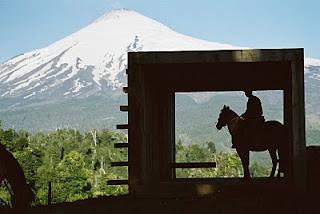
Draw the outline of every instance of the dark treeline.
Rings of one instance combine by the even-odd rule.
[[[120,149],[114,148],[114,143],[126,142],[126,137],[124,133],[107,130],[93,130],[88,132],[82,133],[74,129],[65,129],[53,131],[48,133],[40,132],[31,134],[22,130],[18,132],[12,129],[3,130],[0,125],[0,142],[9,151],[10,151],[19,162],[23,169],[28,182],[34,191],[36,198],[34,205],[43,204],[48,204],[48,185],[50,181],[52,185],[52,203],[57,203],[69,201],[73,201],[102,196],[127,194],[128,190],[127,186],[107,186],[107,180],[118,179],[127,179],[128,176],[127,167],[111,167],[109,162],[116,161],[127,161],[128,152],[126,148]],[[185,145],[179,140],[176,146],[176,158],[177,162],[209,161],[217,161],[217,168],[213,169],[201,169],[177,170],[177,177],[237,177],[242,176],[242,168],[238,155],[230,153],[217,152],[213,142],[207,142],[200,144]],[[2,185],[0,189],[0,206],[10,206],[10,195],[6,185]],[[269,168],[265,166],[260,166],[253,164],[251,168],[251,172],[253,176],[267,176],[269,172]]]

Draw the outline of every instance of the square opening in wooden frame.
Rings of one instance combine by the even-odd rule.
[[[245,95],[242,91],[226,91],[222,92],[181,92],[175,93],[175,163],[216,163],[215,167],[210,167],[209,164],[202,168],[198,165],[199,168],[176,168],[175,171],[176,178],[218,178],[243,177],[243,171],[241,161],[234,148],[232,149],[231,136],[226,127],[220,131],[215,127],[221,108],[226,104],[239,115],[245,112],[246,108],[247,99]],[[279,90],[262,90],[253,92],[254,95],[260,98],[262,104],[263,114],[266,121],[275,120],[283,123],[283,91]],[[268,150],[260,152],[250,152],[250,173],[252,177],[268,177],[271,171],[272,165],[271,159]]]

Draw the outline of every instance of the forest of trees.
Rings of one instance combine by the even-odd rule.
[[[74,129],[65,129],[48,132],[29,133],[24,131],[16,131],[12,129],[3,130],[0,123],[0,143],[5,146],[8,151],[10,151],[19,162],[23,169],[28,182],[32,188],[36,196],[34,205],[47,204],[48,190],[48,183],[51,182],[52,186],[52,203],[68,202],[102,196],[128,194],[128,186],[107,186],[107,180],[118,179],[127,179],[127,167],[111,167],[109,162],[116,161],[126,161],[128,153],[127,148],[119,149],[114,148],[114,143],[126,142],[126,136],[124,133],[107,130],[93,130],[82,133]],[[242,176],[242,168],[239,157],[234,153],[217,152],[213,142],[206,142],[199,144],[192,144],[186,145],[180,139],[176,145],[176,162],[182,162],[205,161],[216,161],[217,165],[216,169],[191,169],[177,170],[177,178],[190,177],[237,177]],[[260,166],[256,163],[251,166],[251,172],[253,176],[268,176],[270,167]],[[0,206],[10,206],[10,195],[5,185],[1,185],[0,192]]]

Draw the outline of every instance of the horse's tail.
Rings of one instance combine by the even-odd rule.
[[[288,171],[289,164],[288,157],[289,159],[288,155],[289,143],[288,138],[287,131],[283,125],[282,126],[280,130],[282,131],[279,134],[279,138],[278,142],[279,147],[278,147],[279,165],[279,172],[285,173],[284,174],[285,176]]]

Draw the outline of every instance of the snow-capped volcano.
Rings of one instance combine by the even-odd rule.
[[[126,96],[112,96],[120,92],[119,88],[126,84],[125,70],[127,65],[127,51],[163,51],[239,49],[240,47],[200,40],[178,33],[158,22],[133,11],[125,10],[115,10],[101,17],[86,27],[61,40],[54,43],[47,47],[22,54],[0,64],[0,98],[1,102],[0,115],[0,120],[9,127],[14,127],[18,129],[34,130],[50,130],[60,127],[74,127],[82,130],[96,128],[113,128],[115,124],[122,123],[127,120],[127,115],[118,111],[118,106],[127,103]],[[305,58],[305,66],[306,112],[308,121],[319,121],[320,116],[319,112],[320,100],[319,96],[320,86],[320,60]],[[200,108],[203,102],[209,102],[211,98],[206,93],[196,97],[190,95]],[[188,109],[191,100],[182,98],[181,111],[188,115],[194,114],[193,110]],[[230,103],[229,97],[215,100],[216,105]],[[177,120],[182,126],[181,130],[190,127],[188,123]],[[199,127],[203,127],[203,131],[210,126],[201,120]],[[280,98],[271,96],[270,100],[276,99],[281,102]]]
[[[93,94],[97,95],[108,90],[115,90],[125,84],[126,79],[124,74],[127,64],[127,51],[195,50],[218,49],[237,49],[237,47],[229,45],[204,41],[180,34],[174,31],[162,24],[133,11],[127,10],[115,10],[99,18],[91,24],[75,33],[44,48],[35,50],[18,56],[0,65],[0,97],[22,97],[25,99],[34,97],[41,98],[57,96],[60,97],[85,97]]]

